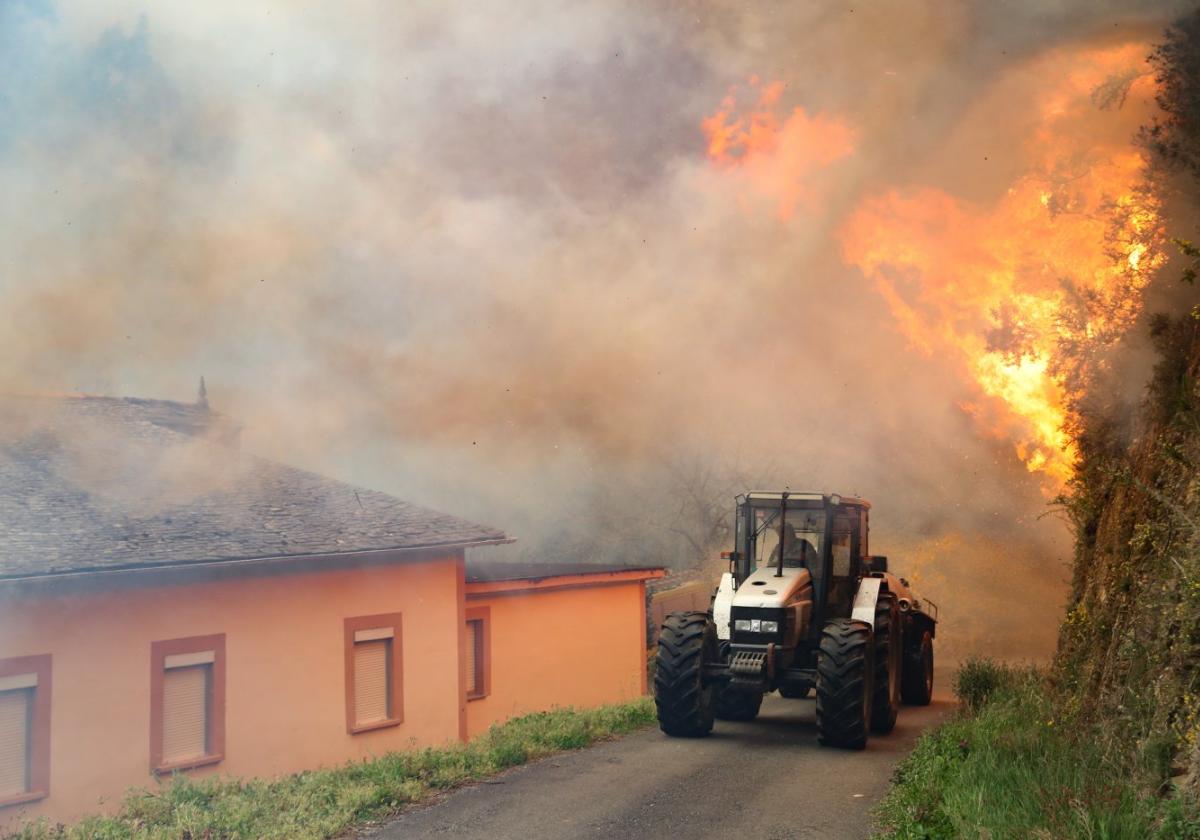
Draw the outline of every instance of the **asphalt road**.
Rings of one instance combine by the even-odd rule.
[[[612,840],[616,838],[721,838],[860,840],[871,833],[870,809],[886,792],[894,765],[910,751],[921,731],[939,721],[953,705],[941,692],[929,708],[903,707],[894,733],[871,739],[865,751],[851,752],[819,747],[815,737],[814,700],[787,700],[774,694],[765,699],[759,719],[751,723],[718,722],[712,735],[703,739],[673,739],[653,729],[577,752],[559,755],[515,769],[488,782],[453,792],[428,807],[411,812],[365,835],[373,840],[452,837],[456,840]]]

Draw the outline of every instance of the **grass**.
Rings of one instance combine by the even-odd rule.
[[[877,809],[878,836],[906,840],[938,840],[954,838],[1082,838],[1112,840],[1120,838],[1200,838],[1200,815],[1190,803],[1166,786],[1147,785],[1148,768],[1123,764],[1124,751],[1111,749],[1095,730],[1057,719],[1043,675],[1032,668],[1012,668],[988,660],[972,660],[961,669],[955,684],[962,702],[961,711],[941,727],[923,736],[910,756],[897,769],[890,792]]]
[[[524,716],[494,727],[469,744],[392,753],[373,760],[267,780],[212,777],[194,781],[182,775],[158,790],[131,790],[117,815],[90,817],[68,827],[44,822],[30,823],[12,837],[27,840],[70,838],[170,840],[215,840],[219,838],[282,838],[301,840],[336,837],[436,794],[560,751],[576,749],[647,726],[655,720],[653,703],[646,697],[632,702],[581,711],[562,709]]]

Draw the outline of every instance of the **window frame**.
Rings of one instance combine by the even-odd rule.
[[[348,618],[344,619],[345,724],[347,733],[353,735],[376,730],[398,726],[404,722],[402,618],[401,613],[390,613]],[[354,667],[355,634],[360,631],[383,629],[390,628],[393,632],[391,650],[391,675],[390,694],[392,717],[359,725],[356,716],[356,691]]]
[[[465,622],[480,621],[480,641],[476,659],[477,671],[475,692],[466,692],[466,700],[471,701],[483,699],[491,694],[491,670],[490,607],[485,606],[467,608],[465,614]],[[470,644],[470,634],[467,632],[467,643]]]
[[[0,678],[32,674],[36,675],[37,684],[34,690],[28,736],[29,740],[28,761],[29,791],[0,799],[0,808],[32,802],[48,797],[50,792],[50,723],[52,688],[52,654],[41,654],[0,659]]]
[[[226,635],[218,634],[155,641],[151,643],[150,769],[153,774],[163,774],[216,764],[225,759],[226,749],[225,733],[226,701]],[[211,694],[209,710],[209,753],[202,757],[176,762],[165,762],[163,754],[164,683],[167,657],[213,651]]]

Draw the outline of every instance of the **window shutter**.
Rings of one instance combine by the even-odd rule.
[[[27,688],[0,692],[0,799],[29,792],[29,761],[30,717],[34,689]]]
[[[481,622],[477,620],[471,620],[467,622],[468,638],[467,669],[467,695],[473,695],[479,691],[479,675],[480,657],[479,652],[481,640]]]
[[[163,761],[168,764],[203,757],[208,754],[209,740],[209,699],[211,680],[211,665],[196,665],[192,666],[168,668],[164,671],[163,686]]]
[[[390,719],[390,700],[389,693],[392,638],[354,642],[354,694],[356,723],[363,724]]]

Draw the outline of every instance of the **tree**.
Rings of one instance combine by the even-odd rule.
[[[1192,175],[1194,196],[1200,196],[1200,10],[1179,20],[1167,29],[1163,40],[1149,56],[1159,89],[1156,100],[1162,113],[1140,131],[1139,139],[1152,153],[1157,163],[1168,170],[1182,170]]]

